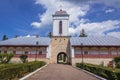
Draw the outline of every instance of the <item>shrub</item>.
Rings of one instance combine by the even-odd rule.
[[[120,69],[115,69],[115,70],[111,68],[98,66],[99,65],[87,64],[83,64],[83,69],[84,69],[95,74],[96,74],[109,80],[120,80]],[[76,66],[80,68],[82,68],[82,63],[76,63]]]
[[[0,63],[2,64],[7,63],[11,60],[14,55],[13,53],[0,53]]]
[[[117,62],[116,67],[116,68],[120,68],[120,62]]]
[[[114,59],[115,63],[116,63],[120,62],[120,57],[115,57]]]
[[[23,54],[19,56],[20,60],[24,63],[27,62],[27,56],[28,58],[27,54]]]
[[[120,68],[120,57],[115,57],[113,60],[115,63],[116,68]]]
[[[39,68],[45,65],[46,63],[42,61],[38,61],[34,62],[25,63],[13,65],[10,66],[9,64],[9,67],[4,68],[0,68],[0,79],[5,80],[12,80],[16,78],[19,78],[30,72],[31,72],[37,69],[38,68]]]

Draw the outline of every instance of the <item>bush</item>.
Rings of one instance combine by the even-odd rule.
[[[87,64],[83,64],[83,69],[84,69],[95,74],[105,78],[109,80],[120,80],[120,69],[117,69],[115,70],[111,68],[98,66],[99,65]],[[76,63],[76,66],[80,68],[82,68],[82,63]]]
[[[116,68],[120,68],[120,62],[117,62],[116,67]]]
[[[0,79],[5,80],[12,80],[16,78],[19,78],[25,75],[26,74],[31,72],[37,69],[38,68],[39,68],[45,65],[46,63],[42,61],[35,61],[37,62],[32,62],[19,64],[11,65],[10,67],[10,65],[4,68],[0,68]]]
[[[19,64],[8,63],[6,64],[0,64],[0,70],[7,67],[18,65]]]
[[[116,68],[120,68],[120,57],[115,57],[114,60]]]
[[[114,59],[115,63],[116,63],[120,62],[120,57],[115,57]]]
[[[0,53],[0,63],[2,64],[7,63],[11,60],[14,55],[13,53]]]
[[[25,54],[23,54],[19,56],[20,60],[24,63],[27,62],[27,57],[29,57]]]

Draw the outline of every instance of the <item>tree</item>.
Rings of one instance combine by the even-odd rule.
[[[51,39],[52,35],[52,32],[49,32],[48,34],[48,38],[49,36]]]
[[[82,29],[80,33],[79,37],[87,37],[87,34],[86,34],[84,29]]]
[[[13,53],[8,53],[4,54],[6,53],[1,53],[0,56],[0,64],[4,64],[9,62],[12,58],[14,55]]]
[[[3,41],[8,39],[6,35],[3,35],[2,41],[3,39]]]

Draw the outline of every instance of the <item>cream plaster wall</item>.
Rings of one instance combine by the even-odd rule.
[[[65,16],[64,17],[60,16],[61,17],[55,16],[53,18],[53,36],[64,36],[69,36],[69,30],[68,32],[69,24],[69,17]],[[62,34],[60,35],[59,32],[59,21],[62,21]]]

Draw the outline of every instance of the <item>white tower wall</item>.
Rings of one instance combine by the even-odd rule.
[[[66,15],[53,15],[53,36],[69,36],[69,15],[68,14]],[[59,33],[59,25],[60,27],[59,22],[62,21],[62,34]]]

